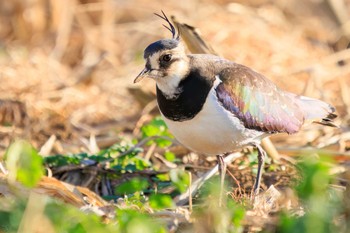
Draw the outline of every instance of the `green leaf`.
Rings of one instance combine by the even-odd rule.
[[[254,152],[250,153],[247,155],[250,165],[254,165],[258,163],[258,152],[256,151],[252,151]]]
[[[138,157],[134,157],[134,161],[136,169],[139,170],[145,170],[145,169],[150,167],[151,165],[151,163],[143,158]]]
[[[144,138],[156,136],[162,136],[166,137],[173,138],[173,137],[168,130],[168,129],[165,123],[161,118],[162,117],[156,117],[149,123],[145,125],[141,128],[142,136]],[[155,143],[160,147],[167,147],[171,145],[173,141],[162,138],[157,138],[157,139],[149,141],[148,144],[149,145],[153,143]]]
[[[184,192],[188,189],[190,181],[189,176],[189,175],[186,171],[179,169],[173,169],[171,170],[170,171],[170,178],[172,182],[179,192],[183,193]]]
[[[162,138],[158,138],[153,140],[159,148],[160,147],[163,148],[171,146],[172,142],[173,141]],[[169,134],[168,138],[170,136]],[[152,143],[151,141],[150,143]]]
[[[118,232],[117,227],[112,224],[107,225],[102,223],[100,217],[94,214],[88,214],[74,207],[53,199],[40,197],[35,200],[35,204],[41,206],[45,205],[44,211],[37,213],[35,207],[28,205],[27,201],[21,198],[11,199],[3,199],[0,203],[0,232],[6,232],[11,233],[18,232],[18,229],[23,219],[30,217],[23,212],[27,211],[35,215],[40,216],[40,219],[46,219],[43,226],[37,224],[41,223],[31,221],[32,229],[30,232],[54,232],[77,233],[83,232],[106,233]],[[50,228],[45,227],[49,223]],[[6,202],[6,207],[4,208],[4,202]],[[29,232],[28,230],[24,230],[24,232]]]
[[[142,132],[144,137],[159,136],[166,132],[167,131],[167,127],[165,123],[160,117],[156,117],[149,123],[143,126],[141,129]]]
[[[120,157],[117,159],[112,163],[110,164],[114,165],[111,167],[116,170],[123,171],[131,172],[144,170],[147,168],[151,167],[152,164],[148,161],[138,156],[132,155],[126,155],[128,156],[124,156]]]
[[[118,232],[117,227],[113,224],[105,224],[101,221],[100,217],[94,214],[84,212],[72,206],[60,202],[56,200],[48,199],[48,202],[45,208],[44,214],[52,224],[55,230],[50,232],[55,232],[78,233],[82,232],[107,233]]]
[[[137,178],[132,178],[131,180],[127,181],[116,187],[116,193],[120,195],[131,194],[137,192],[142,191],[148,188],[149,186],[147,179],[140,178],[136,177]]]
[[[21,222],[26,205],[25,201],[21,199],[10,200],[2,197],[2,201],[0,203],[0,232],[18,232],[18,228]]]
[[[177,156],[173,153],[169,151],[166,151],[164,154],[165,158],[169,161],[171,162],[175,161],[176,157]]]
[[[245,209],[241,206],[235,203],[231,200],[228,200],[228,209],[231,213],[231,221],[233,225],[237,228],[242,226],[242,221],[244,220],[245,214]],[[240,231],[235,231],[238,232]]]
[[[326,157],[321,157],[321,161],[313,157],[307,156],[302,162],[298,163],[298,166],[301,171],[302,177],[301,181],[296,188],[298,196],[305,200],[315,196],[324,194],[327,189],[328,185],[330,182],[332,177],[328,174],[331,167],[330,162],[331,162],[330,158]]]
[[[9,147],[6,153],[6,162],[9,172],[9,179],[13,181],[17,180],[27,187],[34,187],[38,183],[41,178],[43,174],[43,159],[38,153],[31,145],[29,142],[22,140],[17,140]]]
[[[169,181],[170,179],[169,174],[167,173],[163,173],[165,174],[157,174],[156,176],[159,180],[160,181]]]
[[[153,219],[151,219],[148,215],[140,213],[134,210],[117,210],[117,218],[119,221],[120,232],[127,233],[163,233],[167,232],[164,226],[158,222]]]
[[[172,199],[169,195],[163,194],[152,194],[149,198],[149,202],[151,207],[154,209],[162,209],[174,207],[175,205]]]
[[[45,164],[51,167],[56,167],[73,164],[76,165],[81,164],[81,161],[88,158],[88,155],[85,153],[78,153],[80,154],[64,155],[58,155],[48,156],[44,158],[44,160]]]
[[[310,156],[306,156],[298,165],[302,177],[301,178],[296,188],[296,192],[306,211],[304,215],[300,217],[291,216],[289,213],[282,213],[277,230],[277,232],[287,232],[285,233],[300,232],[310,233],[317,232],[321,233],[338,232],[344,232],[345,229],[342,224],[336,223],[335,219],[339,219],[344,213],[344,205],[342,197],[338,194],[329,185],[334,177],[330,174],[330,170],[332,167],[332,157],[326,156],[320,156],[320,159]]]

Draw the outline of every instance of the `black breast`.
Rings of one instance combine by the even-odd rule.
[[[181,81],[179,86],[182,91],[176,98],[172,99],[167,99],[157,86],[157,99],[159,108],[162,113],[165,117],[174,121],[184,121],[189,120],[195,117],[202,109],[212,85],[214,80],[210,80],[202,77],[198,71],[191,71],[188,77]]]

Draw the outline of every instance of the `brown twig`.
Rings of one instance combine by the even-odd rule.
[[[239,182],[236,178],[231,172],[228,168],[227,171],[232,178],[233,178],[236,183],[238,187],[239,193],[239,195],[243,195],[243,192]]]

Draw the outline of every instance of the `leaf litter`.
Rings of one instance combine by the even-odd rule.
[[[98,155],[102,151],[140,136],[140,129],[158,114],[154,102],[154,83],[148,82],[136,87],[130,84],[142,66],[141,55],[144,47],[152,41],[168,36],[152,13],[160,10],[158,4],[139,0],[136,8],[128,2],[118,7],[107,1],[68,3],[58,2],[51,5],[50,21],[45,20],[45,5],[30,6],[15,8],[12,2],[1,3],[1,37],[4,42],[0,57],[1,90],[0,95],[0,157],[17,137],[29,140],[48,162],[50,155],[56,155],[57,161],[47,167],[49,176],[42,178],[33,190],[37,193],[54,197],[84,210],[93,212],[112,220],[114,213],[114,204],[101,198],[115,198],[115,188],[124,182],[140,177],[145,178],[149,184],[148,189],[167,194],[176,192],[176,187],[170,187],[166,175],[172,169],[186,170],[191,173],[193,182],[215,166],[215,158],[199,156],[183,148],[171,139],[171,148],[168,139],[160,138],[155,141],[141,141],[101,159]],[[316,125],[306,126],[302,132],[292,136],[278,135],[272,137],[273,144],[281,155],[277,161],[273,161],[265,167],[262,186],[265,191],[252,206],[250,194],[254,181],[255,160],[245,156],[254,153],[247,149],[228,167],[234,178],[228,177],[228,196],[240,203],[251,207],[245,214],[243,225],[250,231],[273,228],[278,222],[276,213],[284,209],[297,216],[306,215],[295,193],[290,188],[299,176],[294,164],[306,153],[316,157],[322,154],[330,154],[337,163],[331,168],[336,177],[332,189],[343,191],[348,182],[348,170],[350,110],[349,97],[350,76],[347,25],[339,7],[308,1],[283,1],[274,4],[269,1],[249,1],[230,3],[226,1],[211,1],[197,9],[194,3],[180,7],[176,1],[165,2],[167,14],[175,15],[178,22],[185,22],[198,28],[205,39],[220,55],[251,67],[270,78],[283,89],[321,99],[334,104],[338,111],[340,129],[323,128]],[[169,229],[200,229],[187,205],[159,213],[150,207],[146,211],[168,222]],[[18,191],[25,196],[30,196],[31,191],[18,184],[16,193],[9,187],[7,169],[2,166],[0,196],[16,196]],[[118,208],[131,207],[139,209],[138,203],[120,197],[115,201]],[[171,163],[162,157],[166,153],[176,154],[176,160]],[[137,156],[126,158],[129,150],[137,149]],[[113,163],[119,159],[125,162],[125,167]],[[345,8],[349,8],[345,1],[339,1]],[[12,23],[25,26],[11,28]],[[51,37],[48,28],[55,33],[56,37]],[[65,20],[61,21],[61,14],[66,14]],[[75,10],[62,12],[63,8]],[[23,18],[24,12],[31,17]],[[189,14],[195,9],[197,15]]]

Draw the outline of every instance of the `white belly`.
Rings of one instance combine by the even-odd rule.
[[[211,155],[216,155],[226,153],[249,144],[260,142],[261,138],[268,135],[263,133],[245,128],[238,118],[236,118],[233,114],[222,107],[218,102],[214,87],[210,92],[202,110],[192,119],[190,120],[179,122],[170,120],[163,116],[163,118],[172,133],[178,141],[186,147],[196,152]]]

